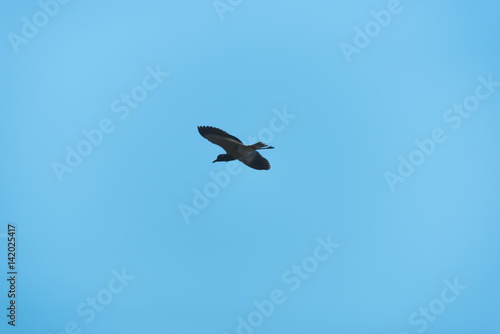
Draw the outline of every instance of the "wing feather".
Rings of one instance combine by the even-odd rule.
[[[252,151],[252,152],[246,154],[240,157],[239,160],[248,166],[255,169],[260,170],[269,170],[271,167],[269,161],[263,157],[260,153],[256,151]]]
[[[201,135],[208,140],[213,143],[222,147],[228,153],[232,152],[236,149],[243,144],[237,137],[231,135],[224,131],[214,127],[208,126],[198,126],[198,130]]]

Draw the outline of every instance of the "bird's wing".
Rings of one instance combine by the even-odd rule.
[[[252,152],[245,154],[238,159],[248,166],[255,169],[260,170],[269,170],[271,167],[269,161],[263,157],[260,153],[256,151],[252,151]]]
[[[213,143],[222,147],[227,153],[234,152],[240,145],[244,145],[239,139],[229,134],[224,131],[214,127],[208,126],[198,126],[198,130],[201,135],[208,140]]]

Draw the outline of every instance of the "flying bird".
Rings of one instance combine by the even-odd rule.
[[[251,145],[245,145],[237,138],[217,128],[209,126],[198,126],[199,133],[205,138],[211,142],[223,148],[227,153],[218,155],[216,160],[212,161],[214,163],[218,161],[227,161],[238,160],[250,167],[259,170],[270,170],[270,163],[256,150],[265,149],[273,149],[274,147],[265,144],[261,142]]]

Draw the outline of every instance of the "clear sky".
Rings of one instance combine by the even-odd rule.
[[[0,305],[1,333],[14,332],[7,319],[8,305],[7,224],[16,225],[16,333],[309,333],[500,333],[497,319],[500,302],[499,190],[500,54],[498,39],[500,6],[490,1],[461,2],[453,1],[254,1],[244,0],[196,1],[33,1],[1,2],[0,129],[0,250]],[[216,126],[248,143],[259,140],[276,147],[261,153],[272,163],[269,171],[252,170],[241,163],[211,163],[223,150],[199,136],[196,126]]]

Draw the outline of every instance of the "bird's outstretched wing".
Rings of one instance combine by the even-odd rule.
[[[255,169],[260,170],[269,170],[271,167],[269,161],[263,157],[260,153],[256,151],[252,151],[252,152],[246,154],[240,157],[239,160],[248,166]]]
[[[220,146],[227,152],[234,151],[236,147],[238,147],[243,144],[239,139],[229,134],[224,131],[214,127],[208,126],[198,126],[198,130],[201,135],[208,140],[213,143]]]

